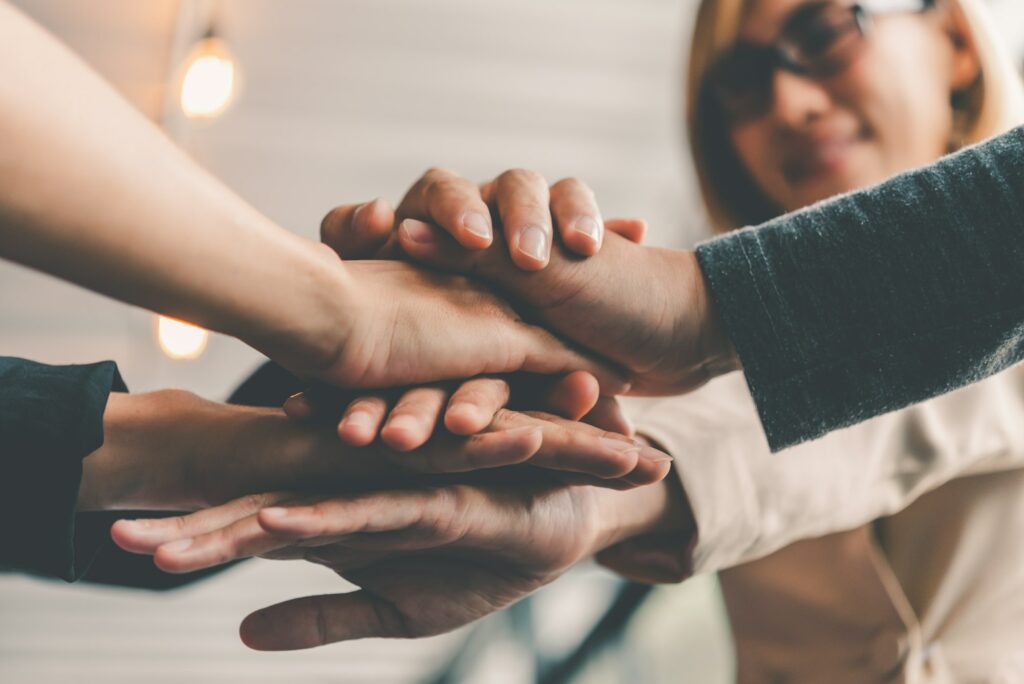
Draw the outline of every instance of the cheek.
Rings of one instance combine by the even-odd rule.
[[[773,152],[771,127],[760,121],[735,127],[730,135],[733,148],[741,164],[758,186],[770,196],[774,195],[772,188],[781,178],[781,172],[776,161],[778,156]]]
[[[946,151],[952,132],[952,114],[947,80],[941,54],[936,54],[933,43],[914,31],[897,32],[879,30],[869,51],[843,74],[841,88],[842,98],[861,120],[867,133],[866,151],[872,156],[878,172],[886,177],[914,167],[933,162]]]

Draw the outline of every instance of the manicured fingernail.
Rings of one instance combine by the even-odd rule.
[[[178,553],[186,550],[193,545],[193,538],[187,538],[185,539],[180,539],[160,546],[160,548],[169,553]]]
[[[404,432],[416,431],[422,427],[422,422],[409,415],[400,415],[389,420],[387,424],[389,428]]]
[[[463,225],[470,233],[489,240],[492,236],[492,229],[489,221],[485,216],[477,212],[468,212],[463,216],[462,221]]]
[[[600,440],[603,445],[613,451],[620,452],[638,451],[639,447],[632,443],[632,441],[624,439],[617,439],[604,437]]]
[[[595,243],[600,242],[601,236],[601,226],[593,217],[585,216],[578,219],[573,226],[574,230],[584,235]]]
[[[268,518],[280,520],[286,518],[290,513],[289,509],[281,507],[271,507],[262,509],[262,515]]]
[[[400,227],[413,242],[424,244],[431,244],[436,242],[436,234],[434,229],[429,225],[421,221],[413,219],[404,219]]]
[[[519,251],[535,260],[543,262],[547,260],[548,239],[547,234],[544,230],[537,226],[529,226],[520,233],[518,244]]]
[[[355,411],[345,416],[343,421],[344,425],[356,428],[368,428],[372,427],[373,417],[365,411]]]

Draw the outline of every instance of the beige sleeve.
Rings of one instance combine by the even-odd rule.
[[[774,454],[770,453],[751,399],[740,374],[729,375],[690,395],[660,400],[627,400],[627,409],[640,434],[656,442],[675,458],[675,470],[690,500],[698,533],[692,560],[693,572],[714,571],[763,557],[798,540],[812,538],[855,527],[901,510],[923,494],[959,476],[1024,467],[1024,365],[1019,365],[982,382],[927,402],[833,433],[821,439]]]

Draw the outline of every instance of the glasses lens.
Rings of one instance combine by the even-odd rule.
[[[829,75],[847,66],[858,53],[863,44],[864,36],[856,7],[830,3],[822,3],[807,6],[792,18],[783,32],[779,45],[793,63],[809,74],[816,75]]]
[[[740,45],[720,60],[712,72],[710,80],[713,95],[727,116],[734,121],[755,118],[764,113],[770,105],[772,84],[771,76],[774,69],[775,59],[769,50],[764,51]]]

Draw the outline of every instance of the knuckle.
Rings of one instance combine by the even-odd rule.
[[[267,495],[262,493],[258,493],[256,494],[247,494],[242,499],[242,505],[245,510],[257,510],[267,505]]]
[[[425,171],[422,177],[423,180],[430,182],[457,176],[454,171],[443,167],[436,166],[432,166]]]
[[[542,185],[547,186],[547,183],[543,175],[533,170],[524,168],[513,168],[502,173],[498,178],[499,183],[504,184],[516,183],[514,184]]]

